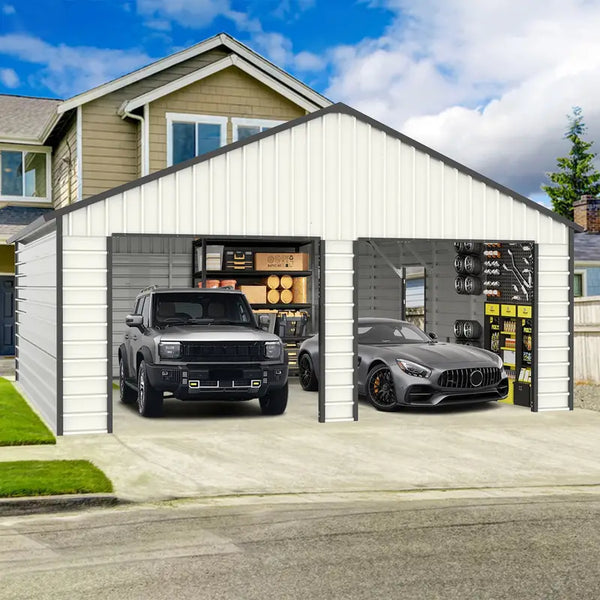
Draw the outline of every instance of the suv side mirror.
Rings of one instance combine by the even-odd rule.
[[[143,315],[134,314],[132,315],[127,315],[125,321],[126,325],[130,327],[135,327],[141,330],[143,326]]]
[[[430,332],[427,334],[433,341],[437,341],[438,338],[437,334],[433,332]]]

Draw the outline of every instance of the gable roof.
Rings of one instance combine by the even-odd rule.
[[[462,173],[504,194],[534,210],[578,232],[583,230],[580,226],[526,197],[506,187],[409,137],[342,103],[337,103],[269,129],[240,141],[229,144],[215,150],[103,192],[91,197],[54,211],[39,218],[19,234],[8,240],[10,244],[26,237],[50,221],[69,213],[148,183],[237,149],[319,118],[327,114],[342,114],[351,116],[424,153],[440,161]]]
[[[62,100],[8,95],[0,95],[0,141],[16,143],[41,144],[48,125],[56,118],[56,109]]]
[[[276,79],[258,68],[248,61],[236,54],[231,54],[225,57],[176,80],[134,98],[123,102],[118,112],[122,115],[174,92],[230,67],[235,66],[254,78],[309,112],[316,110],[330,104],[328,100],[326,104],[318,104],[293,90]]]
[[[62,113],[120,89],[173,66],[216,48],[224,46],[234,53],[240,56],[244,61],[285,86],[314,105],[318,108],[327,106],[331,104],[329,100],[315,91],[246,46],[225,33],[221,33],[189,48],[152,63],[140,69],[75,96],[63,102],[58,108],[58,112]]]

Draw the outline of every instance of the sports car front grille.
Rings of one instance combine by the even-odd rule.
[[[264,358],[263,345],[261,342],[224,342],[220,343],[183,343],[183,356],[186,361],[191,362],[246,362],[259,361]]]
[[[501,369],[493,367],[483,367],[481,368],[473,368],[453,369],[444,371],[440,376],[438,380],[438,385],[443,388],[462,389],[471,389],[485,387],[497,384],[501,378]]]

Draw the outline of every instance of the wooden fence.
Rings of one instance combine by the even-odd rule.
[[[576,382],[589,382],[600,383],[600,296],[575,298],[574,313],[574,377]]]

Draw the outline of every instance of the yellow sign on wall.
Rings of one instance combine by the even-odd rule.
[[[496,316],[500,314],[500,306],[501,305],[497,304],[486,303],[485,308],[485,314],[488,315]]]
[[[516,306],[514,305],[507,305],[503,304],[502,306],[501,304],[501,315],[507,317],[515,317],[516,315]]]
[[[531,318],[532,316],[532,307],[530,306],[518,306],[518,317],[525,318]]]

